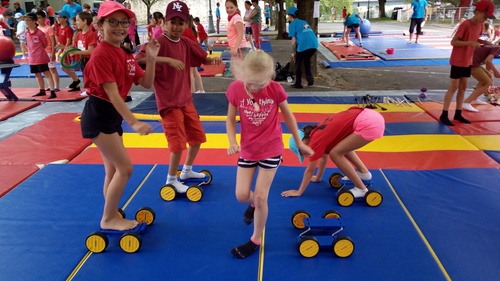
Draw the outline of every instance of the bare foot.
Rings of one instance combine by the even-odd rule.
[[[114,230],[123,231],[135,228],[138,224],[138,222],[134,220],[129,220],[118,217],[108,220],[102,220],[100,224],[101,228],[104,229]]]

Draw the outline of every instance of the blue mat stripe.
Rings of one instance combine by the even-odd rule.
[[[484,152],[493,159],[499,163],[500,163],[500,151],[496,151],[486,150]]]
[[[382,60],[366,61],[352,61],[348,62],[344,61],[335,61],[331,62],[323,61],[323,65],[328,68],[346,68],[369,67],[387,67],[410,66],[416,66],[439,65],[449,65],[449,59],[423,59],[421,60],[391,60],[386,61]]]
[[[394,37],[374,37],[370,38],[363,39],[363,47],[369,51],[385,60],[404,59],[433,59],[450,58],[451,52],[420,44],[407,44],[407,40],[405,39]],[[386,54],[385,51],[388,48],[394,48],[395,50],[394,54]]]

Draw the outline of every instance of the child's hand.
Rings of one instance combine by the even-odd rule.
[[[299,197],[303,194],[298,191],[300,190],[286,190],[288,191],[284,191],[280,194],[284,197]]]
[[[212,59],[212,64],[219,65],[222,63],[222,58],[220,57],[215,57],[213,58]]]
[[[475,48],[480,48],[481,46],[482,45],[478,42],[476,41],[472,41],[474,42],[471,42],[471,46]]]
[[[185,69],[185,64],[181,61],[173,59],[170,59],[168,63],[168,65],[169,65],[179,71],[181,71]]]
[[[311,177],[311,182],[320,182],[321,180],[321,178],[319,178],[315,175]]]
[[[148,135],[148,134],[153,132],[153,130],[151,126],[148,123],[140,121],[137,121],[131,126],[135,131],[141,135]]]
[[[235,48],[230,49],[230,54],[232,57],[236,56],[238,52],[238,48],[237,47],[233,47]]]
[[[306,145],[302,142],[298,145],[298,150],[299,148],[300,152],[305,158],[310,157],[314,155],[314,151],[308,146]]]
[[[240,146],[237,144],[231,144],[227,151],[228,153],[228,155],[232,155],[236,153],[240,152]]]
[[[148,43],[146,46],[146,55],[150,56],[155,57],[157,56],[160,48],[160,45],[156,38],[152,38]]]

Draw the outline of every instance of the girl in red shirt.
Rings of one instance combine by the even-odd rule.
[[[82,134],[84,138],[90,138],[100,151],[102,156],[106,173],[103,190],[105,200],[103,213],[100,225],[102,229],[121,230],[121,231],[131,229],[138,225],[138,221],[123,219],[117,212],[119,202],[133,169],[132,164],[123,144],[121,124],[124,119],[138,134],[145,135],[151,133],[153,129],[148,124],[137,120],[126,105],[124,101],[133,83],[149,88],[153,86],[156,59],[159,49],[159,43],[153,38],[147,46],[146,53],[146,71],[142,70],[132,55],[127,53],[119,46],[127,34],[129,20],[136,15],[119,3],[112,1],[106,1],[101,4],[98,14],[99,19],[98,24],[103,31],[104,39],[94,50],[85,70],[85,85],[89,98],[82,113],[81,120]]]
[[[210,54],[212,54],[212,50],[209,44],[208,43],[208,35],[205,31],[204,27],[203,26],[200,22],[200,20],[197,16],[195,19],[194,17],[194,22],[197,28],[199,43],[200,46],[204,43],[206,47]]]

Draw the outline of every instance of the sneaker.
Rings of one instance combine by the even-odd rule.
[[[488,104],[487,102],[477,99],[473,101],[469,104],[477,104],[484,105]]]
[[[46,96],[46,92],[42,89],[41,91],[40,89],[40,92],[32,96],[32,97],[45,96]]]
[[[52,91],[49,97],[48,98],[48,99],[52,99],[57,98],[57,96],[54,91]]]
[[[314,81],[312,82],[308,82],[307,86],[313,86],[314,85]]]
[[[462,105],[462,109],[465,110],[473,112],[479,112],[479,110],[473,107],[472,106],[470,103],[463,103]]]
[[[72,87],[74,88],[69,88],[71,89],[67,91],[69,92],[73,92],[80,91],[80,87]]]
[[[180,193],[186,193],[186,192],[189,187],[183,184],[176,180],[177,181],[171,182],[167,182],[167,184],[169,184],[173,185],[177,192]]]
[[[194,93],[205,93],[205,91],[199,90]]]
[[[304,87],[301,85],[293,84],[289,86],[292,88],[301,89]]]
[[[21,60],[26,60],[28,58],[24,56],[23,57],[22,55]]]
[[[124,101],[127,102],[131,102],[132,101],[132,97],[131,96],[127,96]]]
[[[77,85],[78,87],[81,81],[78,79],[77,81],[73,81],[69,86],[68,88],[77,88]]]
[[[85,91],[84,91],[80,93],[79,96],[83,96],[84,97],[88,96],[87,92]]]
[[[55,92],[60,92],[60,89],[59,88],[55,88],[54,91]]]

